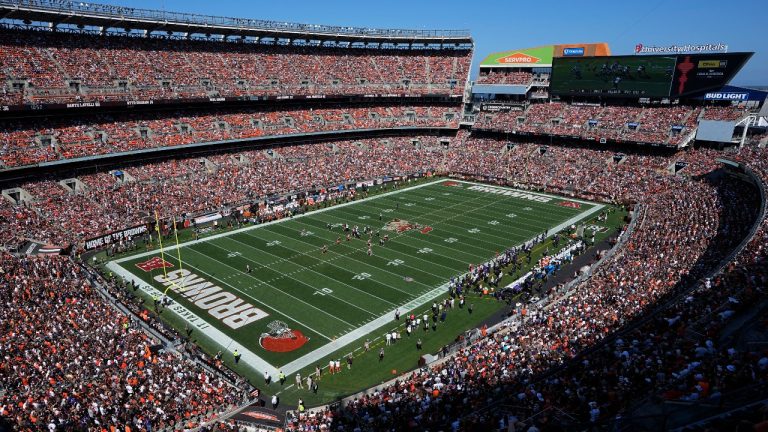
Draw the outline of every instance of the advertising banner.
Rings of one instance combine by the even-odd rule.
[[[692,97],[699,96],[709,91],[718,90],[729,82],[741,69],[754,53],[725,53],[723,54],[707,54],[685,55],[678,56],[678,60],[675,69],[671,92],[671,97]]]
[[[91,250],[117,243],[123,240],[128,241],[132,239],[133,237],[145,234],[149,231],[149,225],[147,224],[140,225],[118,231],[101,236],[86,240],[85,245],[85,250]]]

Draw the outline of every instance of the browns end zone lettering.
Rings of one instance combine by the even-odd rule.
[[[206,311],[212,316],[233,329],[237,329],[268,316],[268,314],[230,293],[186,269],[181,269],[168,272],[167,276],[159,275],[153,278],[159,283],[171,289],[187,299],[198,307]]]
[[[546,203],[551,202],[552,198],[544,196],[531,194],[524,192],[501,188],[486,186],[475,185],[466,189],[472,190],[496,194],[538,202],[542,203]]]

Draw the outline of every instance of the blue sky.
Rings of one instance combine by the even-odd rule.
[[[287,21],[304,23],[369,27],[430,29],[467,29],[471,31],[476,45],[474,66],[488,53],[554,43],[608,42],[613,54],[631,54],[636,44],[659,45],[694,43],[726,43],[731,51],[755,51],[755,55],[732,83],[738,85],[768,85],[768,30],[764,0],[663,0],[631,1],[584,0],[576,1],[554,0],[544,1],[486,0],[482,1],[416,0],[355,1],[351,0],[216,0],[138,0],[128,1],[96,0],[96,2],[143,8],[214,15]]]

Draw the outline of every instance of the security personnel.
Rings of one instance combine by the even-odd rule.
[[[236,348],[233,353],[234,359],[236,364],[238,364],[241,357],[241,355]]]
[[[279,375],[278,376],[280,384],[281,385],[283,385],[286,379],[286,378],[285,374],[281,371],[279,371]]]

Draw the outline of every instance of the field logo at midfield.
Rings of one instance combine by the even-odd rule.
[[[159,257],[153,257],[147,261],[135,264],[138,268],[146,272],[151,272],[152,270],[166,268],[173,268],[174,266],[170,263],[164,260]]]
[[[560,206],[572,208],[576,209],[580,209],[581,207],[581,205],[580,204],[576,202],[567,201],[563,201],[559,203]]]
[[[420,230],[421,234],[426,234],[433,230],[431,226],[425,226],[410,222],[406,220],[397,219],[393,219],[385,225],[383,229],[387,231],[391,231],[400,233],[412,230]]]
[[[271,322],[268,326],[268,331],[260,335],[259,342],[261,347],[268,351],[275,352],[288,352],[293,351],[303,346],[309,339],[299,330],[292,330],[283,322],[278,320]]]

